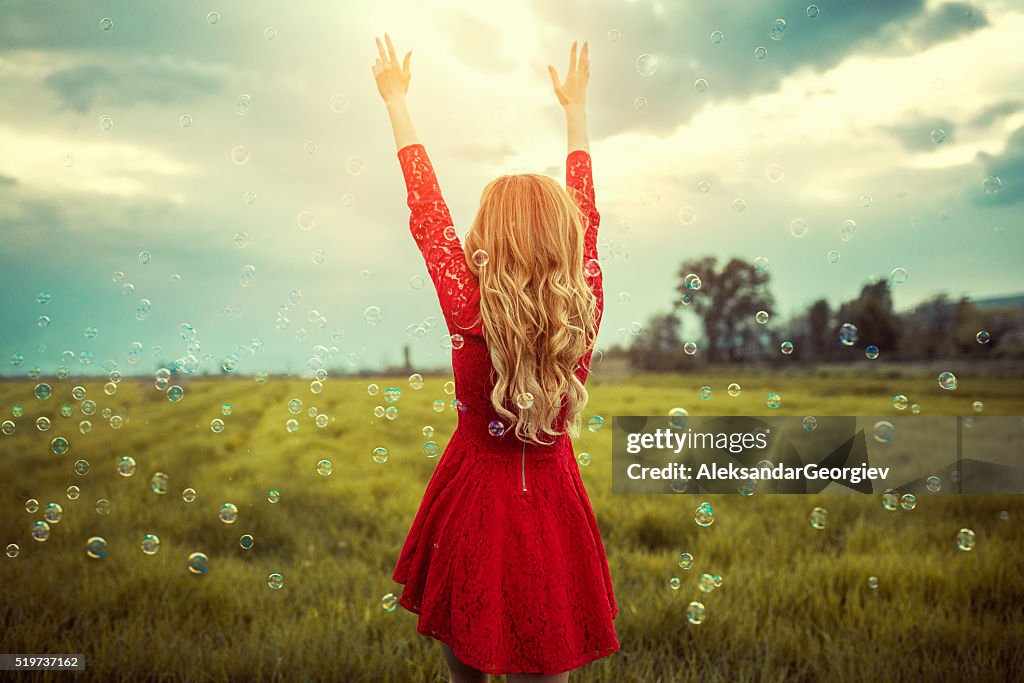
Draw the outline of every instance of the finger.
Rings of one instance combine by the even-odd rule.
[[[553,87],[557,90],[559,87],[559,83],[556,70],[552,65],[548,65],[548,70],[552,81]]]
[[[582,47],[580,60],[580,64],[585,68],[589,66],[588,42],[584,42]]]
[[[389,34],[385,33],[385,37],[387,45],[388,51],[389,56],[391,60],[397,62],[397,55],[391,40]]]
[[[385,53],[384,48],[379,38],[375,38],[379,53],[379,58],[381,62],[386,62],[387,58]]]
[[[411,51],[409,51],[404,58],[402,70],[408,78],[409,74],[410,76],[409,67],[410,59],[411,55]]]
[[[571,50],[569,63],[567,76],[573,72],[576,68],[576,62],[577,42],[575,41],[573,42]]]

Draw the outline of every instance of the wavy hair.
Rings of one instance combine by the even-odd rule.
[[[484,187],[478,211],[464,242],[468,268],[478,277],[480,293],[480,316],[492,364],[497,375],[491,395],[491,405],[521,440],[548,445],[542,434],[579,436],[582,412],[589,398],[585,386],[574,373],[580,362],[593,347],[596,334],[596,298],[586,280],[583,266],[585,217],[565,188],[547,175],[528,173],[500,176]],[[556,430],[557,417],[567,402],[568,408],[564,427]],[[533,395],[532,406],[524,408],[519,405],[524,394]]]

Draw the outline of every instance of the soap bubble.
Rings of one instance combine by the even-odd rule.
[[[528,392],[523,392],[517,395],[516,401],[517,405],[520,409],[531,409],[534,403],[534,397],[532,393]]]
[[[694,86],[695,90],[702,93],[707,91],[708,87],[708,82],[704,78],[700,78],[695,81]]]
[[[710,35],[710,39],[713,44],[719,44],[723,42],[724,36],[723,32],[719,30],[714,30]]]
[[[691,225],[695,222],[696,216],[694,209],[690,206],[684,206],[679,209],[677,213],[677,217],[680,222],[687,225]]]
[[[794,344],[789,341],[783,341],[780,346],[780,350],[783,355],[791,355],[794,350]]]
[[[32,533],[33,539],[40,542],[44,542],[49,538],[50,532],[49,524],[42,520],[38,520],[33,524]]]
[[[757,256],[753,261],[754,268],[758,272],[765,272],[769,266],[769,262],[767,258],[763,256]]]
[[[169,477],[166,473],[160,472],[156,472],[151,479],[150,487],[153,492],[160,495],[166,495],[169,484]]]
[[[984,407],[982,402],[980,401],[977,401],[973,402],[972,407],[975,412],[982,412]]]
[[[940,477],[936,476],[931,476],[927,478],[926,488],[929,492],[936,493],[941,490],[941,481]]]
[[[869,588],[873,589],[877,589],[880,583],[878,577],[870,576],[867,581]]]
[[[107,17],[105,17],[100,20],[100,26],[103,31],[108,31],[112,28],[113,24],[113,20]]]
[[[638,110],[644,110],[647,106],[647,102],[646,98],[641,96],[634,99],[634,107]]]
[[[806,9],[806,13],[809,18],[816,18],[819,14],[819,9],[817,5],[811,4]]]
[[[892,401],[893,407],[899,410],[903,410],[907,408],[908,404],[908,399],[905,395],[899,394],[894,396]]]
[[[209,561],[207,556],[203,553],[199,552],[193,552],[188,558],[187,565],[190,572],[198,575],[205,574],[208,570],[208,565]]]
[[[741,392],[741,388],[739,384],[735,383],[732,383],[728,386],[727,391],[730,396],[734,397],[738,396]]]
[[[322,476],[329,476],[333,471],[333,463],[329,460],[323,459],[317,462],[316,471]]]
[[[364,166],[362,159],[356,156],[352,156],[346,162],[346,169],[349,174],[354,175],[360,175]]]
[[[307,231],[312,229],[316,224],[316,220],[314,214],[308,210],[302,210],[297,215],[296,221],[299,228]]]
[[[893,269],[890,275],[890,283],[894,284],[902,284],[906,282],[909,276],[907,269],[898,266],[897,268]]]
[[[840,255],[838,251],[834,250],[830,250],[827,254],[827,260],[831,263],[836,263],[840,260]]]
[[[656,71],[658,64],[658,60],[654,55],[644,53],[636,61],[636,70],[643,76],[651,76]]]
[[[770,28],[769,34],[772,39],[778,41],[783,38],[786,26],[786,21],[780,18],[773,21]]]
[[[901,507],[906,510],[913,510],[916,506],[916,496],[909,494],[904,494],[901,498]]]
[[[991,337],[987,331],[982,330],[977,333],[976,339],[979,344],[985,344],[989,342]]]
[[[878,347],[873,345],[868,345],[865,350],[865,357],[871,360],[876,359],[879,355],[879,351]]]
[[[975,545],[975,533],[970,529],[964,528],[959,531],[956,541],[958,549],[962,551],[971,551]]]
[[[856,325],[849,323],[845,323],[840,327],[839,334],[839,341],[845,346],[851,346],[855,344],[859,336],[859,330]]]
[[[764,60],[767,55],[767,50],[764,46],[760,46],[755,49],[754,54],[755,59],[760,60]]]
[[[933,143],[939,144],[943,142],[946,138],[946,134],[944,130],[940,129],[932,129],[930,136]]]
[[[86,552],[87,556],[93,559],[101,559],[107,554],[107,542],[101,537],[96,536],[88,539],[86,546]]]
[[[607,39],[611,42],[616,42],[621,38],[621,34],[617,29],[613,29],[608,31],[607,35]]]
[[[688,355],[694,355],[697,350],[697,344],[693,342],[686,342],[683,346],[684,353]]]
[[[215,11],[208,12],[207,19],[208,23],[212,25],[217,24],[219,21],[220,17],[219,13]]]
[[[231,160],[237,165],[245,165],[249,160],[250,156],[248,150],[243,146],[239,145],[232,148],[230,155]]]
[[[699,393],[699,397],[703,400],[710,400],[712,396],[712,387],[704,385],[700,388]]]
[[[742,199],[737,199],[732,202],[732,208],[736,213],[740,213],[744,211],[747,207],[747,203]]]
[[[336,113],[342,113],[346,111],[349,105],[349,101],[348,98],[341,94],[335,94],[330,97],[329,104],[332,111]]]
[[[267,27],[264,32],[264,35],[267,40],[272,40],[276,38],[277,32],[276,28],[272,27]]]
[[[587,423],[587,427],[588,431],[592,432],[596,432],[601,430],[605,423],[605,419],[597,414],[589,419]]]
[[[371,456],[374,462],[380,464],[386,463],[389,458],[389,453],[387,449],[383,447],[377,447],[372,450]]]
[[[766,175],[769,180],[773,182],[778,182],[782,180],[784,176],[784,170],[782,166],[778,164],[770,164],[766,169]]]
[[[805,220],[798,218],[792,220],[789,226],[789,232],[793,237],[800,238],[806,235],[808,231],[808,225]]]
[[[840,239],[845,242],[849,242],[856,229],[856,222],[851,219],[846,219],[843,224],[840,230]]]
[[[50,503],[45,506],[43,517],[48,524],[58,524],[63,518],[63,509],[58,503]]]
[[[874,426],[874,436],[875,440],[881,443],[892,443],[894,436],[894,427],[890,421],[878,421]]]
[[[687,619],[689,623],[697,625],[702,623],[704,620],[706,611],[704,605],[699,602],[693,601],[688,606],[686,612]]]
[[[701,278],[697,275],[692,273],[685,276],[684,281],[684,285],[686,289],[691,290],[698,290],[701,288],[702,284]]]
[[[981,183],[986,194],[994,194],[999,192],[1002,186],[1002,182],[1000,178],[996,176],[987,176]]]
[[[710,503],[704,501],[695,509],[695,521],[699,526],[706,527],[711,525],[714,521],[714,513]]]
[[[956,390],[958,386],[958,381],[955,375],[952,372],[946,371],[939,374],[938,381],[940,387],[945,390]]]
[[[817,425],[817,419],[813,416],[805,416],[802,421],[802,426],[806,431],[810,432],[815,430]]]
[[[766,404],[770,409],[775,409],[781,406],[782,400],[779,394],[775,393],[770,393],[767,397]]]
[[[219,519],[226,524],[232,524],[236,522],[238,518],[238,507],[231,503],[224,503],[221,508],[219,514]]]
[[[815,507],[810,514],[810,525],[814,528],[820,530],[826,528],[828,511],[822,507]]]
[[[765,325],[769,320],[769,312],[761,310],[756,313],[755,319],[758,324]]]
[[[160,540],[155,534],[146,534],[142,540],[140,546],[143,553],[149,555],[153,555],[158,552],[160,545]]]

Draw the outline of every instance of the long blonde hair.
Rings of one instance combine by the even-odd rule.
[[[596,298],[586,280],[583,263],[585,219],[579,207],[560,184],[546,175],[526,173],[497,177],[483,189],[479,210],[464,241],[468,268],[479,278],[480,314],[492,364],[497,374],[490,400],[495,409],[521,440],[545,444],[540,435],[579,434],[581,415],[589,396],[575,372],[580,361],[593,347],[597,323]],[[569,405],[564,429],[555,430],[554,425],[565,401]],[[533,405],[523,409],[518,403],[523,394],[533,394]]]

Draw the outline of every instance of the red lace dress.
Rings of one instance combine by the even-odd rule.
[[[612,621],[618,613],[602,539],[581,477],[570,437],[564,434],[552,445],[523,444],[510,429],[500,436],[492,436],[487,425],[499,417],[490,403],[493,369],[480,325],[464,329],[474,323],[480,300],[476,277],[469,271],[461,243],[451,229],[452,221],[424,146],[414,143],[397,151],[407,188],[411,232],[425,259],[450,334],[462,334],[464,345],[451,351],[457,397],[460,403],[457,427],[436,466],[398,558],[392,579],[404,585],[398,604],[419,616],[417,631],[449,644],[460,661],[491,674],[520,673],[554,674],[573,669],[620,649]],[[578,149],[567,156],[566,184],[587,218],[584,264],[597,257],[597,233],[600,216],[595,207],[590,155]],[[599,317],[604,308],[601,271],[590,264],[588,281],[597,297]],[[587,378],[590,362],[589,352],[576,371],[582,382]],[[564,425],[565,407],[558,426]]]

